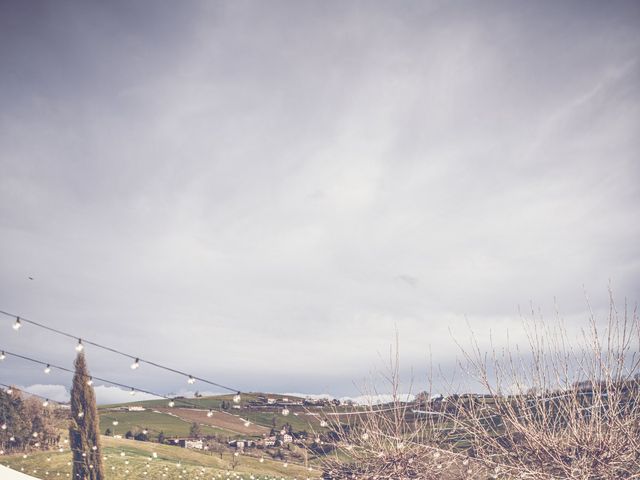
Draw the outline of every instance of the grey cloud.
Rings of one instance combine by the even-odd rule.
[[[408,363],[422,364],[432,343],[436,360],[452,362],[449,326],[458,331],[468,322],[488,328],[518,327],[517,308],[532,301],[552,315],[554,296],[565,314],[576,321],[586,312],[583,284],[598,306],[605,304],[609,279],[617,295],[635,300],[638,292],[638,142],[639,10],[636,2],[501,3],[403,2],[399,3],[185,2],[178,8],[170,3],[57,1],[55,5],[4,1],[0,27],[1,84],[0,145],[0,306],[130,351],[250,389],[354,394],[353,379],[362,377],[388,347],[397,324]],[[183,388],[183,379],[149,371],[137,377],[121,369],[119,359],[89,351],[93,371],[167,392]],[[18,337],[1,334],[0,343],[70,364],[73,352],[65,342],[28,331]],[[26,366],[8,374],[12,381],[40,381]]]

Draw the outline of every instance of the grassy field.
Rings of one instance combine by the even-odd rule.
[[[190,407],[197,406],[198,408],[213,409],[221,409],[223,401],[233,403],[234,394],[223,394],[208,397],[181,399],[175,398],[176,407]],[[107,405],[101,405],[98,407],[103,409],[116,407],[138,405],[146,408],[157,407],[166,407],[168,402],[165,398],[158,400],[150,400]],[[257,400],[259,396],[266,396],[271,394],[253,393],[242,393],[242,403]],[[288,397],[291,399],[302,400],[295,397]],[[272,395],[275,397],[283,397],[280,395]]]
[[[114,435],[120,435],[124,436],[127,431],[131,431],[136,433],[146,429],[150,438],[155,440],[161,430],[166,437],[181,437],[188,436],[192,423],[168,414],[149,411],[139,412],[116,412],[110,411],[108,412],[100,411],[100,429],[103,434],[108,427]],[[211,426],[203,426],[199,426],[203,435],[213,435],[234,438],[239,435],[235,432]],[[112,425],[114,421],[118,422],[117,426]]]
[[[259,458],[241,455],[235,458],[232,453],[212,454],[170,446],[106,437],[102,437],[105,471],[107,480],[142,479],[193,480],[214,479],[296,479],[319,478],[320,472],[316,469],[310,471],[301,465],[286,464],[266,459],[261,463]],[[5,455],[0,458],[1,464],[42,479],[66,478],[71,469],[69,464],[71,457],[70,452],[39,452],[30,454],[25,458],[20,455]],[[234,468],[232,464],[234,458],[238,461]]]
[[[256,399],[260,396],[272,396],[280,399],[283,395],[249,393],[243,394],[239,409],[231,408],[226,412],[236,418],[237,422],[229,421],[228,415],[221,416],[217,414],[212,418],[204,418],[200,423],[207,424],[219,431],[215,434],[237,437],[243,434],[257,434],[266,432],[250,431],[243,427],[243,420],[249,420],[252,424],[265,427],[269,429],[275,426],[278,430],[286,423],[290,424],[294,431],[320,431],[320,417],[309,415],[306,409],[300,406],[289,407],[290,413],[287,417],[283,415],[281,409],[276,407],[248,408],[247,403]],[[195,419],[198,415],[186,411],[197,407],[205,410],[212,409],[217,412],[221,411],[223,401],[233,404],[233,395],[220,395],[211,397],[195,398],[190,398],[183,401],[176,399],[175,409],[167,409],[167,400],[154,400],[135,402],[125,404],[105,405],[100,407],[101,416],[110,417],[116,417],[121,414],[109,410],[125,406],[141,406],[145,408],[156,408],[166,412],[174,411],[175,415],[182,416],[188,420]],[[188,426],[185,434],[184,426],[174,422],[169,426],[176,435],[185,435],[188,431]],[[145,426],[156,434],[161,428],[157,428],[158,423],[152,422],[150,417],[150,422]],[[324,410],[312,408],[313,413],[320,413]],[[300,398],[288,396],[290,400],[303,400]],[[203,433],[210,433],[207,427],[203,427]],[[175,434],[164,430],[165,435],[170,436]],[[331,407],[326,407],[324,411],[331,412]],[[102,427],[102,431],[108,426],[105,422]],[[118,431],[122,429],[122,422],[118,427]],[[163,420],[160,416],[156,420]],[[137,425],[140,429],[144,425]]]
[[[255,436],[260,437],[269,433],[270,428],[259,425],[253,422],[245,426],[245,421],[241,416],[219,411],[215,411],[211,412],[211,417],[208,416],[207,410],[172,408],[159,409],[160,412],[169,415],[176,416],[185,421],[191,423],[196,422],[201,425],[208,425],[220,429],[226,430],[238,436]]]

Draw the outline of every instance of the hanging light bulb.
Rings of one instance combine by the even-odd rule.
[[[322,420],[320,423],[320,426],[323,427],[323,428],[328,426],[328,424],[326,420]]]
[[[78,417],[80,418],[84,417],[84,413],[85,412],[81,411],[79,412],[78,413]]]
[[[7,424],[5,423],[4,422],[0,428],[3,430],[6,430],[7,428]]]
[[[13,394],[13,390],[10,386],[6,391],[8,395],[9,395]]]
[[[239,391],[233,398],[234,403],[240,403],[241,399],[241,395]]]
[[[1,351],[0,354],[0,361],[1,361],[5,360],[6,356],[5,352],[3,351]]]
[[[195,382],[195,381],[194,377],[190,375],[187,381],[188,384],[194,384]]]
[[[137,358],[135,358],[135,361],[131,364],[130,368],[133,370],[134,370],[138,369],[140,365],[139,363],[139,359]]]
[[[118,420],[114,420],[112,423],[113,426],[117,426],[119,424]]]
[[[207,417],[209,417],[209,418],[213,416],[213,411],[211,410],[210,409],[207,413]]]
[[[82,352],[84,348],[83,343],[82,345],[82,341],[79,337],[78,342],[78,343],[75,348],[77,352]]]
[[[89,378],[86,383],[87,383],[88,386],[92,386],[93,384],[93,382],[92,377],[89,377]]]
[[[172,400],[170,400],[168,404],[168,406],[172,408],[173,407],[175,406],[175,402]]]
[[[42,403],[43,407],[47,407],[49,404],[49,400],[47,399]]]
[[[136,393],[134,388],[131,388],[130,393],[131,396],[134,396]]]
[[[283,408],[282,411],[282,415],[284,416],[288,416],[290,412],[289,413],[289,409],[285,408]]]
[[[13,329],[17,331],[22,327],[21,321],[19,317],[16,317],[16,320],[13,325]]]
[[[251,424],[251,422],[247,420],[247,421],[244,422],[244,426],[247,427],[249,427]]]
[[[47,364],[44,370],[45,375],[46,374],[49,374],[51,372],[51,368],[49,364]]]

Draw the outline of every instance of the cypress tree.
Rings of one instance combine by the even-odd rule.
[[[99,422],[94,391],[92,386],[88,384],[90,377],[87,367],[84,352],[79,352],[74,363],[75,371],[71,393],[71,421],[69,429],[69,436],[73,457],[73,471],[72,480],[104,480],[101,449],[100,445]]]

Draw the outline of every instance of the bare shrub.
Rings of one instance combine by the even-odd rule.
[[[343,479],[366,479],[386,480],[451,478],[451,471],[465,471],[470,468],[462,455],[456,454],[445,447],[451,423],[447,415],[437,414],[431,415],[416,408],[419,403],[408,400],[408,394],[400,392],[398,344],[397,339],[395,349],[391,353],[388,368],[382,375],[386,387],[384,393],[390,399],[383,403],[376,402],[379,392],[373,382],[361,393],[370,400],[364,405],[354,405],[342,408],[334,407],[324,420],[331,431],[328,435],[315,434],[317,444],[324,439],[335,447],[333,453],[323,458],[324,478]],[[454,478],[466,478],[465,474]],[[425,393],[426,398],[430,398],[430,393]]]
[[[526,326],[528,345],[525,355],[510,345],[500,351],[493,348],[489,356],[483,353],[475,340],[471,349],[463,349],[466,361],[464,368],[472,373],[488,395],[461,399],[454,419],[467,436],[473,455],[493,473],[493,477],[549,479],[607,479],[640,478],[640,371],[639,367],[640,327],[637,311],[629,313],[627,307],[619,315],[611,297],[609,314],[604,328],[600,330],[594,314],[590,315],[588,329],[577,338],[572,338],[559,320],[550,325],[541,320],[529,320]]]

